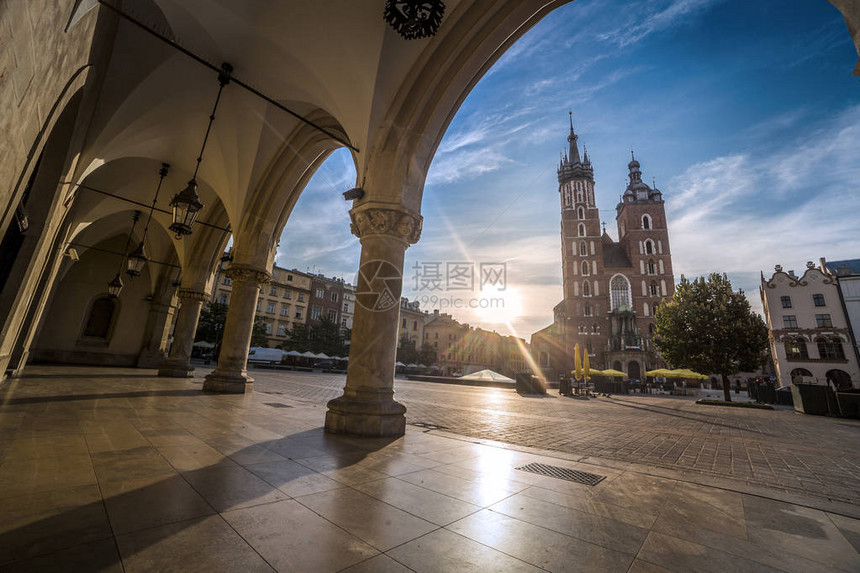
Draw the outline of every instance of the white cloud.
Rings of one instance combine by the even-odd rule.
[[[610,42],[622,47],[637,43],[653,33],[679,25],[720,3],[726,0],[670,0],[669,2],[654,0],[641,4],[642,9],[637,12],[635,3],[628,9],[631,13],[629,19],[631,23],[627,26],[621,26],[598,36],[599,39]]]

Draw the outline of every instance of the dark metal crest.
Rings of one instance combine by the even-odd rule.
[[[384,20],[405,39],[409,40],[429,37],[435,35],[441,23],[444,14],[445,6],[441,0],[386,0],[384,12]]]

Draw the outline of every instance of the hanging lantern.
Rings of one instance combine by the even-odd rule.
[[[140,276],[144,266],[147,262],[147,258],[144,249],[144,243],[142,240],[135,250],[127,256],[127,268],[126,272],[129,276],[134,277]]]
[[[115,277],[108,283],[108,294],[110,298],[117,298],[119,295],[124,285],[121,279],[120,273],[117,273]]]
[[[188,186],[171,199],[170,205],[172,209],[173,221],[169,229],[175,233],[178,240],[183,236],[191,234],[193,225],[196,220],[203,205],[200,201],[196,191],[197,187],[196,179],[192,179],[188,182]]]

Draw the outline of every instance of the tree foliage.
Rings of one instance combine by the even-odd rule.
[[[405,364],[416,364],[419,360],[419,352],[416,347],[416,343],[407,336],[402,336],[399,345],[397,349],[396,358],[397,361]]]
[[[674,367],[691,369],[704,374],[721,373],[725,400],[731,401],[728,376],[743,371],[753,371],[762,366],[768,342],[767,328],[761,317],[754,313],[742,291],[734,292],[726,274],[711,273],[707,278],[701,277],[689,282],[684,276],[677,286],[672,300],[660,306],[655,314],[657,329],[654,341],[663,358]]]
[[[202,340],[210,343],[217,344],[222,338],[228,311],[228,305],[215,302],[208,302],[202,307],[195,337],[196,342]],[[268,337],[265,332],[265,322],[263,318],[256,314],[253,328],[251,342],[251,346],[266,346],[268,341]]]
[[[345,356],[349,350],[348,342],[351,334],[349,330],[341,328],[337,323],[328,317],[323,317],[318,324],[311,325],[294,323],[288,333],[289,339],[283,346],[284,348],[301,352],[310,351],[316,353],[324,353],[330,356]]]

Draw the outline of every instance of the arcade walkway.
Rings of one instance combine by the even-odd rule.
[[[574,462],[568,454],[486,443],[411,425],[400,439],[359,439],[323,434],[324,405],[309,397],[289,395],[259,372],[256,392],[248,395],[201,394],[202,379],[164,379],[144,370],[30,367],[24,378],[9,380],[0,388],[0,571],[371,571],[722,571],[860,571],[860,527],[860,508],[847,504],[827,512],[798,497],[797,505],[758,494],[661,477],[642,468]],[[605,476],[596,487],[514,469],[535,462]]]

